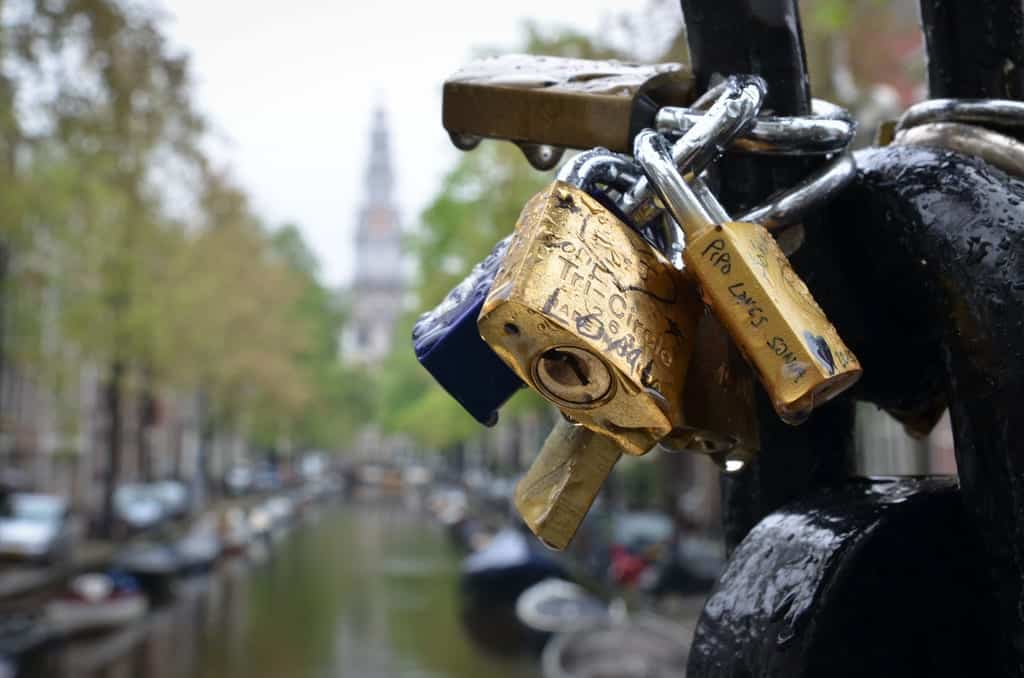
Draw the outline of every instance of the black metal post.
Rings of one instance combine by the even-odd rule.
[[[691,57],[698,88],[703,89],[717,76],[744,72],[763,76],[769,87],[765,108],[780,114],[801,114],[810,111],[810,96],[797,0],[681,0]],[[723,481],[723,509],[727,544],[730,551],[761,518],[816,486],[837,481],[845,476],[852,444],[853,404],[848,398],[821,409],[798,428],[782,423],[774,412],[762,391],[757,401],[761,446],[761,456],[742,472]],[[808,169],[806,161],[735,157],[722,162],[720,178],[722,202],[734,212],[752,205],[773,191],[796,182]],[[827,230],[809,220],[804,245],[792,261],[828,313],[831,307],[829,290],[818,291],[813,270],[820,261],[825,267],[832,258]],[[737,354],[731,362],[731,369],[749,369]]]
[[[974,341],[969,347],[949,346],[947,360],[952,373],[950,407],[963,499],[986,546],[988,572],[1001,610],[999,642],[1004,653],[1003,674],[1024,677],[1024,497],[1020,491],[1024,483],[1024,433],[1017,413],[1024,402],[1024,371],[1020,364],[1022,352],[1019,328],[1000,311],[991,315],[1000,322],[985,331],[984,341],[1006,340],[1004,345],[990,353],[1005,360],[978,360],[980,341]],[[1024,99],[1024,7],[1019,0],[979,0],[970,3],[941,0],[921,0],[920,9],[927,50],[929,95],[933,97]],[[992,267],[995,276],[1012,277],[1023,243],[997,211],[989,216],[997,226],[990,231],[994,246],[1011,254],[1010,260],[997,260]],[[1005,285],[990,284],[975,287],[983,292],[972,308],[998,307]],[[988,261],[972,262],[973,269],[986,270]],[[1008,287],[1017,291],[1016,282]],[[1006,308],[1017,307],[1013,301]]]
[[[1024,99],[1024,7],[1019,0],[974,0],[970,2],[958,2],[947,0],[921,0],[920,7],[927,52],[929,94],[933,98],[973,98],[986,97]]]

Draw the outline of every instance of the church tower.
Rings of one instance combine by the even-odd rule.
[[[374,113],[370,138],[370,155],[365,176],[365,199],[359,211],[355,239],[355,275],[349,292],[350,315],[341,340],[342,357],[349,363],[372,364],[380,361],[391,349],[394,338],[395,324],[400,313],[405,280],[403,274],[401,232],[393,194],[394,182],[388,126],[385,111],[379,107]]]

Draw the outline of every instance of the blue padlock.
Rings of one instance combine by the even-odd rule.
[[[412,336],[416,357],[441,386],[451,395],[478,421],[486,426],[493,426],[498,420],[497,410],[524,384],[508,366],[498,357],[481,337],[477,327],[477,318],[512,239],[510,235],[497,243],[486,259],[476,265],[467,277],[447,295],[438,306],[422,315],[414,325]],[[559,170],[558,180],[580,187],[593,195],[609,208],[620,213],[614,200],[600,189],[599,185],[620,190],[630,187],[639,174],[630,159],[601,148],[579,154]]]
[[[476,265],[467,277],[449,293],[438,306],[422,315],[414,325],[412,336],[416,357],[428,372],[478,421],[486,426],[493,426],[498,420],[497,410],[524,384],[481,338],[477,326],[479,313],[511,240],[509,235],[497,243],[488,257]]]

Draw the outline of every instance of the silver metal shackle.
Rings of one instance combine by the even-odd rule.
[[[776,231],[800,221],[808,212],[829,201],[849,185],[856,177],[857,166],[852,153],[847,152],[830,161],[827,165],[812,173],[793,186],[774,193],[756,207],[739,216],[738,221],[758,223],[770,231]]]
[[[710,225],[732,221],[759,223],[770,231],[776,231],[800,221],[808,212],[833,198],[856,177],[856,164],[852,154],[847,152],[806,177],[795,185],[772,194],[764,202],[735,218],[731,217],[702,179],[696,177],[687,182],[680,171],[670,162],[666,165],[667,140],[651,130],[645,130],[636,139],[635,157],[652,183],[668,187],[675,202],[675,210],[668,211],[677,221],[682,214],[693,224]],[[659,193],[665,208],[669,209],[668,197]],[[675,187],[678,180],[683,186]]]
[[[676,165],[698,174],[723,153],[729,142],[755,118],[761,107],[766,91],[766,85],[761,78],[754,76],[732,76],[704,96],[714,91],[721,91],[706,113],[671,147],[671,154]],[[630,216],[653,211],[653,195],[645,177],[641,177],[630,191],[623,198],[623,211]]]
[[[598,147],[578,154],[561,167],[556,176],[557,180],[577,187],[587,192],[591,191],[600,183],[625,193],[631,189],[642,174],[635,162],[628,156],[616,153],[602,147]]]
[[[663,136],[652,130],[645,130],[635,137],[634,156],[643,169],[652,187],[671,216],[679,224],[693,225],[697,229],[712,227],[721,222],[719,215],[727,213],[715,199],[706,204],[687,183],[674,162],[671,146]],[[715,216],[706,208],[708,204],[712,206]],[[705,196],[714,198],[710,191],[706,191]]]
[[[968,155],[976,156],[989,164],[1015,176],[1024,176],[1024,143],[1012,137],[974,124],[946,122],[926,123],[898,131],[891,142],[895,145],[933,146],[947,149]]]
[[[729,150],[754,154],[802,156],[824,155],[842,151],[848,147],[856,132],[857,125],[847,110],[821,99],[813,99],[813,114],[808,116],[763,116],[755,118],[747,129],[733,140]],[[699,121],[704,113],[697,105],[690,107],[664,107],[657,112],[655,124],[657,131],[674,136],[683,134]]]
[[[928,123],[946,122],[975,124],[1005,128],[1024,129],[1024,102],[1004,99],[947,99],[926,100],[909,107],[898,120],[895,128],[897,132]]]

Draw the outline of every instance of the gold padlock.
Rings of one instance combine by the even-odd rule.
[[[742,353],[753,366],[781,418],[790,423],[799,423],[808,417],[813,409],[850,387],[862,374],[861,366],[809,292],[770,233],[761,224],[715,220],[678,171],[664,139],[650,130],[637,136],[636,157],[662,201],[686,234],[686,246],[683,257],[687,271],[699,282],[702,297],[728,331]],[[725,213],[720,205],[714,204],[714,213]],[[705,200],[713,198],[708,191]]]
[[[615,464],[621,456],[622,450],[614,440],[565,419],[557,422],[531,466],[515,487],[514,502],[517,510],[527,525],[542,542],[552,548],[562,550],[569,544]]]
[[[655,249],[584,190],[558,180],[528,203],[520,216],[512,242],[481,311],[477,324],[485,341],[527,383],[578,423],[611,437],[627,453],[638,455],[646,452],[681,423],[680,404],[692,347],[694,326],[703,309],[692,284]]]

